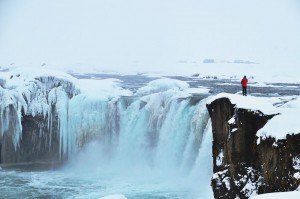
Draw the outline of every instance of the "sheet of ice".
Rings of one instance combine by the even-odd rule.
[[[291,192],[285,192],[271,193],[259,195],[249,198],[251,199],[296,199],[300,198],[300,191],[293,191]]]
[[[123,195],[108,195],[110,196],[101,197],[100,199],[128,199]]]

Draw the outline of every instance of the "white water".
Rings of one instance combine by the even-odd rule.
[[[210,183],[212,163],[211,154],[211,131],[204,99],[195,105],[191,104],[189,99],[181,99],[177,97],[178,93],[173,91],[165,91],[133,99],[103,100],[83,99],[82,97],[74,98],[69,107],[70,115],[68,124],[71,132],[77,135],[76,139],[71,136],[67,136],[72,146],[68,148],[73,150],[71,154],[72,160],[66,167],[65,171],[77,173],[83,178],[107,179],[114,185],[129,186],[120,188],[106,194],[121,193],[132,197],[136,194],[142,193],[141,198],[153,197],[160,192],[169,195],[161,198],[211,198]],[[143,196],[144,192],[149,193],[149,197]],[[81,102],[78,107],[76,100]],[[82,146],[84,150],[79,150]]]
[[[33,171],[1,171],[0,192],[6,197],[26,197],[97,198],[112,194],[124,194],[128,199],[135,198],[143,199],[150,198],[212,198],[210,183],[212,163],[211,149],[212,135],[204,100],[195,105],[190,104],[189,99],[182,99],[174,98],[174,92],[164,92],[136,99],[120,99],[114,102],[105,100],[94,104],[90,102],[86,104],[82,101],[81,105],[74,109],[69,119],[69,126],[78,137],[69,136],[67,143],[75,144],[66,148],[74,149],[71,161],[60,170],[39,172]],[[70,102],[69,109],[73,106]],[[129,105],[128,100],[132,101]],[[87,141],[88,137],[91,141]]]
[[[0,191],[5,198],[25,197],[88,198],[97,198],[112,194],[124,194],[128,199],[135,198],[143,199],[150,198],[212,198],[212,193],[210,185],[210,181],[212,174],[212,136],[208,114],[206,108],[206,99],[195,103],[180,87],[161,90],[151,90],[151,92],[136,92],[140,94],[130,97],[104,97],[100,95],[92,95],[80,94],[69,100],[64,90],[57,88],[50,91],[48,98],[51,103],[55,103],[59,118],[60,136],[60,147],[61,155],[69,157],[69,162],[62,169],[51,171],[1,171]],[[48,109],[49,129],[52,125],[52,110]]]

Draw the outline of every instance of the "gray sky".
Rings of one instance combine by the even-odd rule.
[[[182,60],[199,65],[204,58],[213,58],[217,60],[228,60],[241,59],[255,61],[267,66],[300,67],[300,0],[294,0],[156,0],[4,0],[0,0],[0,65],[7,65],[13,62],[17,65],[40,65],[45,62],[51,65],[66,67],[76,66],[121,67],[169,67]]]

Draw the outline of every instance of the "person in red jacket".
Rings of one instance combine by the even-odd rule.
[[[247,88],[248,80],[245,75],[241,81],[242,89],[243,96],[247,96]]]

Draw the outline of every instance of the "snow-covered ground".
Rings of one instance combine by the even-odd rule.
[[[257,136],[263,139],[270,137],[274,137],[276,140],[281,139],[285,139],[287,134],[300,134],[300,125],[296,119],[300,111],[300,96],[270,97],[259,97],[249,96],[245,97],[240,95],[224,93],[220,93],[210,99],[208,103],[210,103],[216,99],[225,97],[229,99],[237,108],[247,109],[251,111],[258,111],[264,114],[269,115],[275,115],[264,127],[257,132]],[[233,120],[228,122],[234,122]]]
[[[196,76],[199,78],[212,78],[238,80],[245,75],[250,78],[252,83],[253,82],[257,84],[254,86],[266,86],[266,84],[275,83],[291,83],[300,84],[299,75],[300,74],[299,67],[289,68],[279,67],[263,66],[256,64],[252,65],[246,64],[236,64],[222,63],[206,64],[202,63],[194,64],[182,64],[174,63],[171,67],[167,67],[153,68],[150,67],[146,68],[125,68],[127,67],[112,68],[109,70],[105,68],[97,67],[78,67],[74,66],[70,67],[50,66],[47,65],[39,67],[41,71],[42,70],[54,70],[63,71],[67,73],[80,74],[106,74],[129,75],[141,75],[151,77],[176,76],[183,76],[187,77]],[[32,70],[32,68],[36,68],[38,67],[27,66],[16,66],[4,66],[0,67],[0,70],[6,70],[14,68],[25,68],[25,70]]]
[[[284,192],[272,193],[259,195],[249,198],[252,199],[299,199],[300,197],[300,191],[294,191],[292,192]]]

